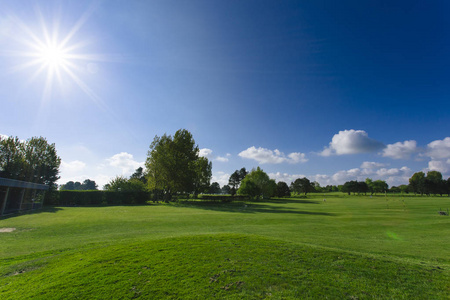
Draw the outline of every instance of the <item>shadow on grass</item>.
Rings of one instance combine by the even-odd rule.
[[[319,204],[322,202],[320,201],[315,201],[311,199],[307,199],[303,198],[302,199],[296,198],[271,198],[269,199],[265,199],[260,201],[259,203],[274,203],[285,204],[289,203],[304,204]]]
[[[43,213],[55,213],[61,210],[63,210],[63,208],[45,206],[44,208],[40,209],[31,210],[16,212],[5,215],[1,217],[0,216],[0,220],[3,220],[11,218],[18,217],[23,215],[27,215]]]
[[[282,206],[269,205],[263,204],[268,202],[254,202],[248,203],[241,202],[229,203],[198,201],[183,201],[175,204],[175,206],[181,207],[201,209],[217,211],[239,213],[281,213],[292,214],[313,215],[334,216],[335,214],[331,213],[321,212],[305,211],[294,208]],[[270,202],[273,203],[278,203],[282,204],[282,202]],[[299,203],[296,200],[295,203]]]

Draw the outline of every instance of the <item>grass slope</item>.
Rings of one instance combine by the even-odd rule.
[[[314,195],[304,199],[279,199],[255,203],[205,203],[189,202],[167,205],[100,207],[49,208],[41,212],[0,219],[0,227],[16,228],[14,232],[0,233],[0,295],[1,299],[48,298],[209,298],[213,297],[226,298],[399,298],[448,299],[450,294],[450,217],[438,216],[437,211],[450,205],[447,197],[349,197],[341,194],[324,196]]]
[[[94,248],[12,264],[3,270],[0,279],[0,293],[3,299],[91,299],[100,298],[127,299],[139,297],[148,298],[180,298],[184,299],[227,298],[325,298],[389,298],[420,299],[445,298],[448,294],[449,274],[440,269],[402,263],[395,263],[364,256],[314,248],[251,235],[219,234],[176,238]]]

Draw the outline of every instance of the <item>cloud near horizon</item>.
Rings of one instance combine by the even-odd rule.
[[[260,147],[258,148],[252,146],[238,154],[240,157],[257,161],[260,164],[278,164],[286,162],[292,164],[303,163],[308,161],[304,153],[296,152],[291,153],[286,156],[284,153],[279,151],[278,149],[272,150]]]
[[[352,129],[350,130],[339,131],[339,133],[334,135],[328,147],[325,147],[323,151],[318,154],[324,156],[354,154],[375,152],[387,147],[381,142],[370,138],[366,132],[362,130],[356,130]]]

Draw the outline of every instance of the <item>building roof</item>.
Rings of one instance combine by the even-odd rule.
[[[35,183],[22,181],[4,178],[0,178],[0,186],[11,187],[20,188],[33,189],[44,190],[48,190],[49,186],[48,185]]]

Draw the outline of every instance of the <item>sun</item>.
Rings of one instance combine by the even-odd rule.
[[[51,69],[57,69],[67,67],[70,57],[67,50],[61,45],[55,43],[51,43],[42,46],[38,49],[37,54],[38,59],[40,60],[42,64]]]
[[[11,67],[11,72],[25,73],[28,78],[25,84],[33,82],[40,78],[43,79],[43,84],[39,85],[42,89],[42,103],[47,103],[56,97],[54,93],[57,87],[66,94],[71,91],[72,83],[77,86],[98,105],[103,106],[103,102],[89,86],[86,80],[92,76],[93,65],[98,71],[98,62],[108,60],[104,55],[86,52],[86,46],[92,46],[92,40],[83,39],[81,29],[88,20],[95,7],[91,7],[81,15],[72,26],[66,27],[62,25],[61,15],[54,16],[53,21],[48,17],[44,17],[40,10],[36,7],[37,23],[31,20],[25,22],[14,16],[10,16],[18,32],[13,38],[17,49],[9,51],[6,55],[11,55],[20,59],[20,63]]]

